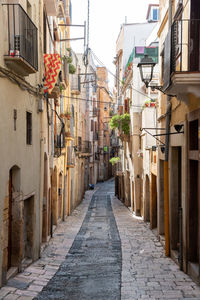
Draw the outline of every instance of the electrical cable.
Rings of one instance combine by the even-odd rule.
[[[38,91],[38,90],[25,80],[19,76],[16,75],[9,70],[9,71],[6,69],[0,66],[0,73],[3,74],[1,77],[8,78],[11,82],[16,84],[18,85],[20,89],[24,90],[35,96],[43,95]]]
[[[111,75],[119,82],[121,83],[121,81],[113,72],[109,70],[102,61],[98,58],[94,52],[90,49],[90,50],[97,62],[99,62],[99,64],[100,64],[104,67],[106,67],[106,68]],[[132,85],[130,84],[128,84],[128,88],[129,87],[137,92],[142,95],[150,99],[151,100],[152,100],[154,99],[150,97],[137,89]]]
[[[95,101],[93,100],[89,100],[85,98],[77,98],[69,96],[64,96],[63,94],[63,98],[66,98],[76,100],[88,102],[98,103],[100,102],[96,100]],[[100,103],[103,103],[108,104],[112,106],[117,106],[119,105],[109,102],[101,101]],[[143,106],[139,105],[133,105],[131,106],[140,108]]]

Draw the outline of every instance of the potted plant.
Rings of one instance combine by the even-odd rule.
[[[67,62],[69,64],[73,63],[72,62],[72,58],[69,56],[64,55],[62,58],[62,60]]]
[[[65,116],[69,121],[71,117],[71,112],[69,111],[68,110],[65,114]]]
[[[71,62],[69,65],[69,73],[71,74],[75,74],[76,70],[76,68]]]
[[[61,113],[60,116],[60,118],[64,118],[65,117],[64,113]]]
[[[118,129],[119,131],[119,135],[120,139],[125,140],[127,140],[128,137],[130,132],[130,114],[126,114],[128,113],[121,115],[117,115],[113,116],[109,123],[111,129]]]
[[[109,161],[112,165],[112,166],[119,162],[120,158],[118,157],[112,157]]]

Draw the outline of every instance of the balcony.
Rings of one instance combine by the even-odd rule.
[[[78,137],[78,145],[74,148],[76,148],[76,152],[84,154],[88,154],[92,153],[92,145],[90,141],[82,141],[81,137]]]
[[[90,141],[82,141],[81,148],[81,152],[84,153],[92,153],[92,146]]]
[[[199,45],[200,41],[200,20],[180,20],[174,22],[171,28],[171,32],[169,32],[165,42],[164,49],[164,63],[163,67],[164,73],[164,90],[168,92],[166,93],[179,96],[184,102],[184,94],[192,93],[199,97],[200,87],[200,49]]]
[[[110,141],[111,147],[119,147],[119,141],[117,137],[111,137]]]
[[[51,94],[49,94],[49,98],[53,98],[55,99],[59,98],[63,90],[67,90],[65,89],[67,88],[65,82],[63,78],[62,71],[60,71],[57,81],[57,82],[54,87],[52,91],[51,90]]]
[[[69,84],[69,64],[65,61],[67,60],[63,60],[62,65],[62,69],[63,79],[67,87]]]
[[[65,133],[63,129],[60,134],[57,134],[54,142],[54,156],[57,157],[61,156],[62,152],[62,149],[66,148],[65,147]]]
[[[103,125],[103,129],[104,131],[108,131],[109,129],[109,124],[108,123],[104,123]]]
[[[63,0],[59,0],[58,5],[57,17],[60,18],[64,18],[65,16],[65,8]]]
[[[21,6],[18,4],[6,4],[7,9],[8,27],[8,54],[4,56],[5,64],[12,70],[16,73],[22,76],[27,76],[30,74],[36,73],[38,70],[38,32],[37,28]]]
[[[44,0],[44,2],[46,10],[47,16],[57,16],[58,12],[56,11],[58,11],[57,0]]]
[[[96,141],[98,140],[98,132],[93,132],[93,140]]]
[[[51,94],[49,94],[49,98],[54,98],[55,99],[59,98],[60,94],[60,87],[58,83],[56,83],[52,91],[51,90]]]
[[[93,117],[97,117],[97,108],[95,108],[97,107],[93,108]]]
[[[81,89],[80,79],[80,75],[74,74],[75,75],[71,75],[70,81],[71,87],[71,94],[80,95]]]
[[[74,168],[75,164],[75,159],[74,150],[72,146],[68,146],[67,149],[67,168]]]

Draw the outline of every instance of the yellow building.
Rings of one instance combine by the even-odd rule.
[[[40,153],[41,148],[40,133],[40,123],[41,115],[39,112],[39,107],[42,101],[42,96],[37,85],[42,83],[43,64],[42,51],[41,47],[37,47],[40,24],[40,14],[43,8],[37,1],[20,1],[14,4],[6,1],[0,7],[0,18],[1,28],[5,28],[0,33],[0,90],[1,96],[0,129],[0,136],[2,142],[0,152],[1,157],[0,192],[0,226],[1,230],[0,249],[0,286],[4,283],[14,274],[19,271],[30,262],[38,258],[40,251],[40,227],[41,223],[40,214],[41,207],[40,178]]]
[[[159,234],[165,234],[166,255],[171,255],[184,271],[190,274],[195,280],[199,280],[199,234],[200,230],[198,206],[199,208],[200,193],[199,188],[200,184],[199,169],[199,147],[200,94],[199,39],[200,9],[199,2],[195,0],[184,1],[166,1],[162,0],[160,3],[160,26],[158,34],[160,39],[161,71],[161,81],[162,89],[168,96],[162,95],[160,99],[158,119],[162,128],[166,128],[167,135],[163,139],[165,143],[165,154],[159,150],[158,163],[158,212]]]

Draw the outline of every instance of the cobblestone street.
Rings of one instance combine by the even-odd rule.
[[[106,299],[120,299],[124,300],[145,299],[200,299],[200,289],[187,275],[180,271],[177,265],[169,258],[165,257],[163,248],[157,238],[143,221],[139,218],[135,218],[131,213],[114,195],[114,180],[105,183],[97,184],[95,191],[87,191],[84,200],[66,221],[59,224],[49,244],[43,252],[40,259],[9,281],[7,285],[0,290],[0,299],[16,299],[25,300],[36,299],[40,300],[47,299],[75,300]]]

